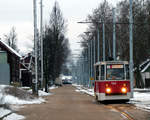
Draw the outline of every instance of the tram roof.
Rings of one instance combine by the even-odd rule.
[[[97,65],[108,64],[128,64],[128,61],[101,61],[96,63],[93,65]]]

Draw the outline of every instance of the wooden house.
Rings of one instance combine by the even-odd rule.
[[[28,55],[24,56],[21,58],[20,67],[20,79],[23,87],[24,86],[29,86],[29,88],[32,84],[32,81],[35,75],[33,74],[35,74],[34,61],[35,60],[34,56],[30,53]]]
[[[10,83],[17,82],[19,82],[19,66],[21,55],[20,55],[13,49],[5,43],[2,41],[0,41],[0,49],[1,53],[5,52],[6,54],[6,56],[1,54],[1,55],[0,61],[1,65],[8,64],[10,69]],[[1,75],[0,77],[1,79]]]

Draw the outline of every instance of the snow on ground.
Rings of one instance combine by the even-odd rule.
[[[46,101],[42,98],[39,98],[31,100],[22,100],[16,97],[9,95],[2,95],[1,99],[0,97],[1,101],[1,104],[21,104],[19,105],[28,104],[39,104],[43,102],[44,102]]]
[[[6,117],[5,116],[3,120],[21,120],[25,119],[25,117],[21,115],[15,114],[17,113],[12,113],[12,114]]]
[[[137,91],[135,92],[134,93],[134,98],[130,99],[130,102],[129,103],[135,104],[137,107],[142,109],[150,111],[150,89],[136,89],[133,91]],[[89,94],[89,95],[94,96],[94,89],[88,89],[84,87],[79,85],[73,84],[73,87],[74,85],[77,89],[74,91],[79,92]]]
[[[52,86],[48,88],[50,89],[49,90],[55,89],[59,87],[57,86]]]
[[[11,110],[6,109],[2,108],[0,108],[0,118],[1,118],[6,115],[11,113]]]
[[[89,89],[85,87],[81,86],[83,85],[71,84],[77,88],[75,91],[78,92],[85,93],[89,95],[94,96],[94,89]]]
[[[150,92],[143,92],[145,93],[141,92],[143,93],[139,92],[134,92],[134,98],[131,99],[130,102],[131,103],[135,104],[137,107],[145,109],[150,111]]]
[[[51,95],[51,93],[47,93],[43,91],[39,90],[38,93],[40,97],[45,96]]]
[[[51,93],[47,93],[41,90],[38,90],[38,93],[39,97],[47,96],[52,95]],[[32,92],[31,88],[30,90],[28,90],[29,93],[33,93]]]
[[[20,108],[22,108],[22,105],[27,104],[40,104],[46,101],[42,98],[42,96],[46,96],[51,95],[51,93],[47,93],[43,91],[39,90],[38,92],[39,94],[39,98],[37,98],[26,100],[18,99],[20,98],[11,95],[5,94],[4,90],[6,87],[10,87],[5,85],[0,85],[0,105],[5,105],[5,104],[9,105],[9,107],[14,111],[15,109],[15,111],[19,109]],[[6,109],[5,109],[1,107],[0,108],[0,118],[5,117],[3,116],[8,116],[3,119],[4,120],[20,120],[25,119],[25,117],[20,115],[18,115],[14,113],[11,112],[13,111]],[[30,92],[31,94],[32,90],[28,90],[31,89],[27,87],[24,87],[20,89],[27,89],[29,93]],[[55,89],[59,87],[51,86],[53,87],[48,88],[51,89]],[[8,115],[9,114],[11,115]]]
[[[0,109],[0,119],[3,118],[3,120],[21,120],[25,119],[25,117],[21,115],[15,114],[17,113],[12,113],[12,111],[7,109],[1,108]]]
[[[39,90],[38,92],[39,94],[39,98],[37,98],[30,100],[22,100],[18,98],[11,95],[6,95],[3,91],[4,88],[8,86],[6,86],[0,85],[0,101],[1,103],[0,104],[22,104],[20,105],[25,104],[39,104],[43,102],[44,102],[46,101],[42,98],[40,97],[45,96],[51,95],[51,93],[47,93],[43,91]],[[53,86],[48,89],[55,89],[59,87]],[[31,93],[32,91],[33,90],[29,90],[27,91]]]

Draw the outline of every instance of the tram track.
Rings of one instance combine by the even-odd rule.
[[[127,106],[121,108],[120,106],[112,105],[106,105],[105,107],[118,112],[122,115],[120,116],[124,116],[122,117],[127,119],[124,120],[136,120],[133,115],[128,112],[126,111],[128,110],[122,110],[126,107],[129,107]]]
[[[120,120],[150,120],[150,117],[144,116],[146,115],[145,112],[144,112],[140,109],[137,108],[134,104],[126,103],[125,103],[121,101],[112,101],[102,102],[98,102],[95,98],[93,101],[94,104],[99,104],[97,105],[101,104],[104,105],[105,108],[113,111],[116,112],[121,115],[122,119]],[[94,96],[88,93],[84,92],[83,93],[91,96],[92,97]],[[82,89],[87,90],[89,89],[82,88]]]
[[[127,110],[126,109],[130,108],[132,106],[133,108],[133,105],[125,104],[106,104],[105,106],[106,108],[111,109],[120,113],[123,117],[123,118],[127,118],[124,120],[138,120],[136,119],[135,119],[133,115],[131,113],[127,112]],[[126,108],[125,110],[122,109]],[[84,87],[83,89],[85,89]],[[86,92],[85,94],[87,94]],[[89,95],[89,94],[88,93],[88,95]],[[91,95],[90,94],[90,96],[91,96]]]

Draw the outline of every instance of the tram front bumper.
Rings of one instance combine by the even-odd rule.
[[[129,100],[131,98],[131,94],[129,91],[127,94],[113,95],[107,95],[104,93],[96,93],[96,95],[98,99],[98,101],[112,100]]]

